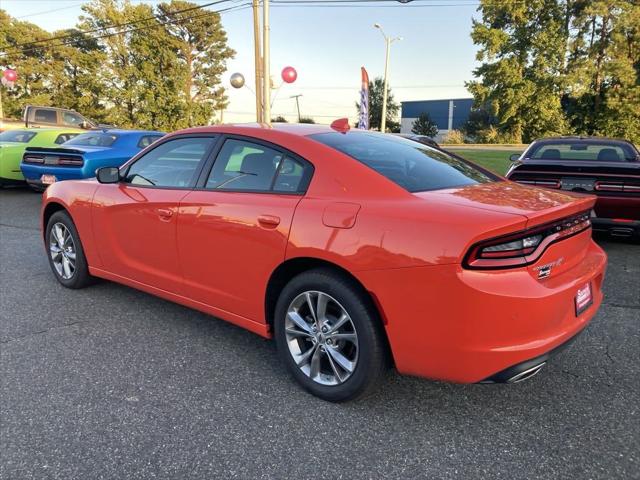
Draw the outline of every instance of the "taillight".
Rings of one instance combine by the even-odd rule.
[[[594,187],[595,191],[616,192],[627,192],[640,193],[640,185],[630,184],[622,182],[596,181]]]
[[[40,164],[44,163],[44,156],[42,155],[26,154],[23,157],[23,162],[28,163],[33,163]]]
[[[81,166],[82,166],[84,162],[82,158],[72,157],[59,157],[58,162],[59,165]]]
[[[546,180],[540,179],[522,179],[524,180],[516,179],[512,180],[516,182],[522,184],[538,186],[547,188],[560,189],[561,185],[559,180],[547,179]]]
[[[534,263],[542,254],[550,244],[576,234],[591,227],[590,212],[586,211],[577,215],[517,233],[499,237],[477,243],[470,250],[465,259],[464,264],[465,268],[484,269],[493,269],[519,267]]]

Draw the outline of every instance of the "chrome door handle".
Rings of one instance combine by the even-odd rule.
[[[270,215],[261,215],[258,217],[258,221],[262,226],[269,227],[273,228],[278,226],[280,222],[281,221],[279,217]]]

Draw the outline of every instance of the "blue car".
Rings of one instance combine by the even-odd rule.
[[[30,147],[26,149],[21,161],[20,168],[29,186],[38,191],[44,190],[48,185],[58,181],[73,179],[91,178],[95,176],[95,172],[98,168],[109,166],[119,167],[141,150],[163,136],[164,132],[133,130],[106,129],[96,130],[81,134],[63,144],[57,148],[46,148]]]

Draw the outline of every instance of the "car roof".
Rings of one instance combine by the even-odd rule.
[[[308,136],[320,133],[326,133],[337,131],[332,129],[330,125],[310,124],[273,123],[269,125],[262,123],[245,123],[241,124],[231,124],[215,125],[199,127],[195,127],[175,132],[176,134],[181,133],[238,133],[242,132],[249,135],[254,132],[276,131],[290,134],[298,136]]]
[[[127,129],[107,128],[96,128],[88,130],[83,133],[110,133],[115,134],[120,136],[129,135],[165,135],[165,133],[160,131],[142,130]]]
[[[618,138],[605,137],[593,136],[556,136],[554,137],[547,137],[536,139],[534,143],[549,143],[567,141],[577,142],[592,143],[624,143],[634,145],[629,141],[624,139]]]

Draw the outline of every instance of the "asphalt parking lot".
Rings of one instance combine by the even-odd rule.
[[[568,350],[558,355],[540,375],[518,385],[450,385],[392,374],[379,394],[356,403],[337,405],[323,402],[301,391],[280,366],[272,343],[222,321],[107,281],[77,292],[62,288],[51,275],[41,242],[38,224],[40,196],[25,190],[0,190],[0,479],[205,478],[575,478],[640,478],[640,246],[600,240],[609,255],[605,302],[592,324]]]

